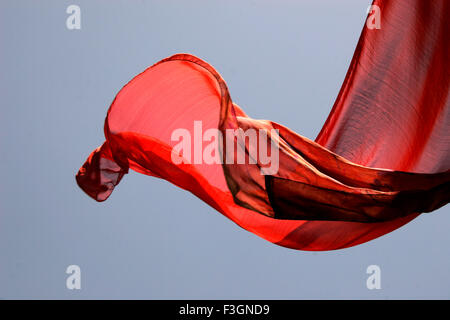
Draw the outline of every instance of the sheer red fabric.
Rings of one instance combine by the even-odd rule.
[[[381,13],[381,29],[371,29],[364,27],[348,72],[333,108],[316,141],[312,141],[274,122],[251,119],[232,101],[225,82],[214,68],[200,59],[188,54],[176,54],[153,65],[134,78],[120,90],[109,109],[104,126],[106,141],[90,155],[75,177],[79,185],[89,196],[99,201],[105,201],[129,169],[166,180],[191,192],[243,228],[281,246],[304,250],[333,250],[361,244],[394,230],[415,218],[418,214],[436,209],[450,202],[450,136],[449,67],[450,2],[444,0],[424,1],[397,1],[374,1]],[[253,159],[252,147],[270,150],[275,144],[278,156],[276,171],[262,173],[269,165],[260,158]],[[248,136],[228,136],[228,130],[256,131],[257,145],[252,145]],[[174,140],[174,133],[187,134],[189,150],[179,151],[180,134]],[[213,154],[214,162],[199,158],[206,153]],[[218,148],[205,151],[214,140]],[[248,161],[243,162],[233,161],[241,156]]]

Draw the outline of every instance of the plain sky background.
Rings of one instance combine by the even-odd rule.
[[[226,80],[233,99],[252,117],[276,121],[312,139],[318,134],[339,91],[366,17],[369,1],[301,0],[105,1],[4,1],[0,1],[0,144],[1,148],[0,193],[0,298],[115,299],[347,299],[450,298],[450,205],[422,216],[398,230],[368,243],[344,250],[325,252],[296,251],[274,245],[242,229],[189,193],[161,180],[130,172],[105,203],[96,203],[77,187],[74,176],[91,151],[103,142],[103,123],[106,112],[115,95],[131,78],[162,58],[180,52],[192,53],[212,64]],[[82,290],[66,289],[66,267],[72,264],[81,266]],[[67,30],[65,9],[72,4],[81,6],[81,30]],[[366,269],[371,263],[381,267],[381,290],[368,290]]]

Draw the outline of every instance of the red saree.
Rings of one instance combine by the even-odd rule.
[[[102,146],[92,152],[75,177],[79,185],[89,196],[99,201],[105,201],[129,169],[166,180],[194,194],[243,228],[281,246],[304,250],[329,250],[349,247],[366,242],[396,229],[423,213],[437,209],[450,201],[450,103],[449,94],[450,64],[449,34],[450,2],[445,0],[423,1],[374,1],[381,13],[381,29],[371,29],[364,27],[348,72],[333,108],[316,141],[312,141],[274,122],[251,119],[232,101],[225,82],[214,68],[200,59],[188,54],[177,54],[155,64],[134,78],[120,90],[108,111],[104,128],[106,140]],[[186,160],[190,153],[177,153],[181,161],[174,161],[173,155],[179,141],[172,138],[179,129],[191,136],[217,132],[207,137],[206,142],[217,140],[221,133],[225,137],[228,130],[253,130],[268,132],[265,142],[258,140],[258,147],[278,146],[277,171],[261,174],[268,165],[258,158],[245,163],[227,162],[229,142],[236,142],[235,158],[241,156],[248,160],[252,155],[250,142],[235,137],[218,145],[214,156],[222,162],[207,163],[200,159]],[[198,146],[192,140],[188,145],[203,155],[207,146]]]

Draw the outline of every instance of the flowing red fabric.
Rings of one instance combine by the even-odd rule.
[[[312,141],[274,122],[250,119],[231,99],[225,82],[214,68],[197,57],[187,54],[176,54],[153,65],[134,78],[119,91],[108,112],[104,128],[106,141],[90,155],[76,176],[79,186],[90,196],[98,201],[105,201],[129,169],[166,180],[191,192],[243,228],[277,245],[304,250],[330,250],[348,247],[363,243],[399,228],[422,213],[437,209],[450,201],[450,138],[449,67],[450,0],[420,1],[373,1],[380,9],[381,29],[364,27],[348,72],[334,106],[316,141]],[[259,159],[241,164],[227,162],[228,146],[235,141],[237,145],[234,156],[252,156],[249,143],[238,136],[219,144],[218,156],[222,163],[211,163],[187,159],[186,149],[178,155],[183,162],[175,164],[172,155],[179,140],[174,141],[173,134],[178,128],[192,136],[191,149],[203,152],[205,147],[195,145],[195,136],[214,128],[218,133],[210,141],[226,135],[227,130],[257,130],[259,138],[265,132],[267,145],[260,141],[257,147],[276,145],[279,151],[278,171],[263,175],[261,170],[267,165]]]

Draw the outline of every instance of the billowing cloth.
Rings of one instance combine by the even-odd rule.
[[[449,62],[450,0],[373,1],[382,17],[377,29],[364,27],[348,72],[330,115],[315,141],[310,140],[275,122],[251,119],[232,101],[226,83],[214,68],[197,57],[187,54],[176,54],[153,65],[134,78],[120,90],[108,111],[104,127],[106,141],[90,155],[75,177],[79,186],[96,201],[105,201],[129,169],[166,180],[194,194],[243,228],[277,245],[304,250],[329,250],[343,248],[363,243],[399,228],[422,213],[437,209],[450,201],[450,106],[449,93],[450,67]],[[271,156],[270,163],[254,149],[262,149]]]

